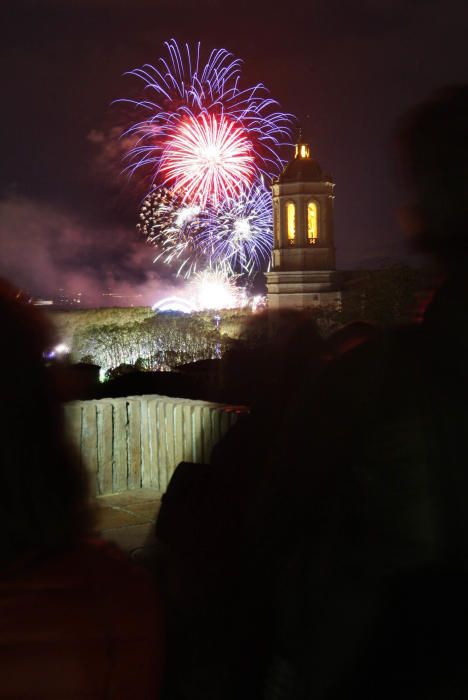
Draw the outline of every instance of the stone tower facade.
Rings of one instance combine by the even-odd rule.
[[[311,306],[330,305],[338,306],[341,302],[341,295],[336,271],[333,220],[334,184],[330,176],[324,174],[319,164],[310,157],[310,146],[300,141],[295,148],[294,158],[287,164],[282,173],[272,185],[273,207],[273,254],[271,271],[266,274],[269,308],[303,308]]]

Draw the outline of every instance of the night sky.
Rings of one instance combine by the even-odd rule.
[[[403,195],[394,184],[391,142],[392,127],[400,114],[441,86],[468,80],[467,0],[338,0],[282,3],[244,2],[157,0],[2,0],[0,11],[2,75],[0,198],[0,273],[37,295],[51,295],[60,287],[86,293],[90,303],[98,303],[105,288],[128,294],[141,293],[146,304],[181,284],[166,266],[153,264],[154,251],[134,230],[143,183],[122,176],[120,131],[128,116],[113,100],[131,95],[140,84],[122,73],[145,63],[155,63],[163,51],[163,40],[201,41],[206,50],[223,46],[244,60],[243,85],[263,82],[285,111],[295,114],[305,127],[313,155],[336,180],[336,238],[338,267],[347,268],[405,259],[405,245],[396,220],[397,204]]]

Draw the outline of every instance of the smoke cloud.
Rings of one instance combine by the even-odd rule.
[[[123,225],[95,224],[60,206],[17,195],[11,195],[0,200],[0,274],[33,296],[57,300],[60,294],[73,295],[82,292],[82,306],[104,306],[150,305],[163,296],[176,294],[180,285],[169,269],[153,266],[154,250],[138,234],[134,228]]]

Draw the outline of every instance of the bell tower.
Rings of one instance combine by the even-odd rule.
[[[300,138],[296,145],[293,159],[288,163],[279,177],[272,185],[273,209],[273,254],[271,271],[266,273],[269,308],[301,308],[324,305],[339,305],[341,300],[335,263],[335,253],[333,223],[334,184],[330,176],[324,174],[319,164],[310,156],[310,146]]]

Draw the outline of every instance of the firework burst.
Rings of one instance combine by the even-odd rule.
[[[221,200],[217,208],[203,209],[197,205],[184,204],[182,197],[168,189],[156,190],[146,198],[141,208],[138,229],[159,249],[155,260],[178,265],[178,274],[188,277],[202,266],[213,267],[227,275],[250,274],[268,266],[272,247],[272,215],[271,196],[263,183],[242,190],[234,196],[228,196]]]
[[[244,289],[240,288],[236,284],[236,277],[227,275],[225,271],[218,269],[208,269],[195,274],[189,288],[190,297],[195,308],[202,310],[214,310],[234,308],[239,308],[245,306],[247,302]]]
[[[207,234],[210,238],[209,247],[211,254],[211,260],[231,274],[238,273],[250,273],[268,266],[270,259],[272,247],[272,211],[271,194],[262,183],[248,188],[244,188],[238,195],[226,198],[221,202],[216,214],[212,219]]]
[[[167,189],[163,188],[154,191],[145,199],[140,210],[140,221],[137,228],[158,250],[155,261],[160,259],[167,264],[173,264],[178,266],[178,274],[182,274],[187,277],[194,272],[199,264],[208,263],[210,258],[208,219],[207,213],[195,204],[184,204],[183,197]]]
[[[243,183],[248,183],[254,178],[255,170],[251,144],[242,129],[224,117],[203,114],[197,119],[192,117],[182,120],[162,155],[160,172],[173,186],[176,192],[182,191],[185,200],[197,202],[204,208],[208,202],[215,207],[224,198],[239,192]]]
[[[187,45],[181,50],[174,39],[165,44],[169,56],[160,58],[156,66],[146,65],[129,73],[143,81],[147,99],[128,101],[144,112],[144,119],[130,127],[126,134],[136,137],[138,143],[128,152],[129,170],[133,172],[146,165],[152,172],[153,183],[183,192],[184,201],[205,206],[207,202],[216,205],[223,196],[232,196],[241,185],[248,185],[263,174],[269,179],[280,172],[283,162],[279,154],[281,146],[290,143],[291,116],[277,111],[277,103],[269,97],[263,83],[243,90],[239,86],[241,62],[225,49],[213,50],[205,63],[201,59],[199,43],[194,49]]]

